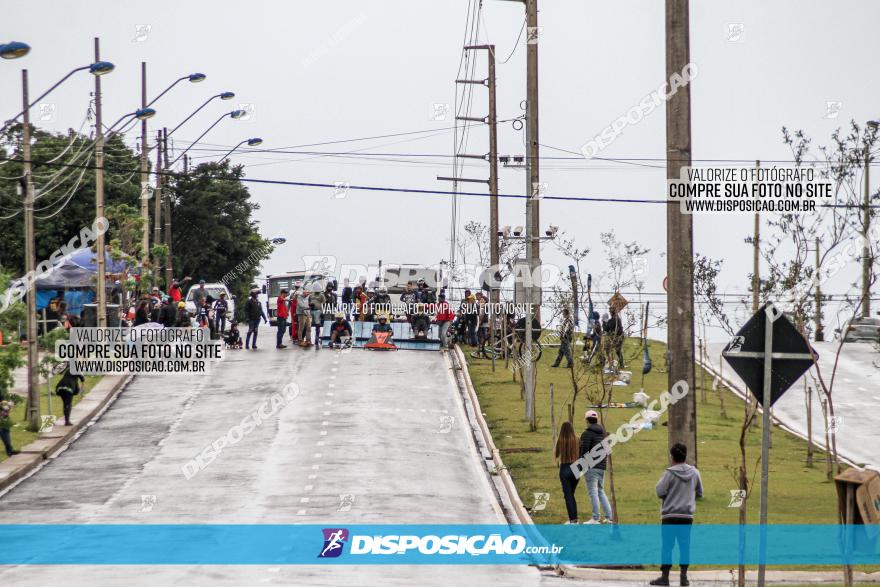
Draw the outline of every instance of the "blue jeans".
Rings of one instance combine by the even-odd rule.
[[[283,338],[285,333],[287,329],[287,323],[286,318],[276,318],[277,327],[276,342],[276,346],[281,346],[283,342]]]
[[[592,508],[592,516],[594,520],[599,520],[600,516],[599,510],[600,504],[605,514],[606,519],[612,519],[612,509],[609,501],[604,491],[604,479],[605,469],[591,468],[586,472],[586,485]]]
[[[10,429],[6,428],[0,428],[0,440],[2,440],[7,456],[12,456],[13,450],[13,446],[11,440],[11,436]]]

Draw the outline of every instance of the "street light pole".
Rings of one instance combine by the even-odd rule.
[[[166,193],[163,199],[164,204],[165,241],[167,249],[165,264],[166,287],[170,287],[173,280],[172,238],[171,215],[171,198],[170,193]],[[163,128],[163,133],[161,149],[163,155],[162,162],[158,167],[160,176],[168,167],[168,143],[167,141],[169,132],[167,128]]]
[[[870,185],[869,181],[870,173],[870,148],[866,143],[864,157],[864,187],[863,220],[862,273],[862,292],[861,315],[864,318],[870,318],[870,278],[872,263],[869,240],[871,216],[870,205]]]
[[[102,111],[101,76],[95,76],[95,181],[96,203],[96,219],[104,218],[104,172],[103,167],[104,159],[103,148],[104,138],[102,126]],[[96,300],[97,304],[97,327],[107,327],[106,305],[105,248],[105,240],[103,231],[98,231],[96,244],[97,252]],[[97,36],[94,40],[95,56],[95,61],[100,62],[100,40]]]
[[[31,146],[28,86],[28,69],[22,69],[23,124],[22,139],[25,237],[25,275],[33,275],[35,270],[34,201],[34,189],[31,172]],[[28,402],[28,411],[27,416],[29,430],[38,431],[41,426],[41,420],[38,378],[38,357],[36,311],[36,287],[31,287],[26,295],[27,326]]]
[[[141,143],[140,162],[141,190],[140,209],[143,226],[142,227],[142,271],[146,271],[149,260],[149,232],[150,228],[148,203],[149,197],[148,154],[147,144],[148,140],[148,124],[146,119],[141,119]],[[147,62],[141,62],[141,88],[142,92],[141,109],[147,109]],[[150,280],[152,286],[157,283],[154,275]]]

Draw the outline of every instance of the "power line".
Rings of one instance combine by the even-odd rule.
[[[379,192],[387,192],[432,195],[457,195],[479,197],[490,197],[489,193],[455,191],[432,189],[406,188],[387,186],[374,186],[348,185],[346,189]],[[667,205],[674,202],[663,199],[655,199],[624,197],[620,198],[587,196],[560,196],[544,195],[541,199],[548,200],[610,203],[619,204],[656,204]],[[298,187],[327,188],[337,189],[337,183],[305,182],[289,180],[274,180],[242,177],[236,178],[212,177],[207,179],[235,181],[249,183]],[[77,168],[98,169],[93,165],[85,165],[62,163],[50,163],[33,160],[29,162],[34,166],[44,165],[49,166]],[[817,204],[817,207],[832,208],[864,208],[864,204],[855,203],[851,204]],[[147,174],[167,177],[178,178],[185,174],[167,171],[159,172],[151,169]],[[499,194],[498,197],[505,198],[524,199],[530,197],[525,194]],[[0,160],[14,160],[23,163],[21,159],[0,156]],[[133,170],[112,170],[116,173],[131,173]],[[880,204],[872,204],[869,208],[880,209]],[[104,166],[105,171],[111,169]]]

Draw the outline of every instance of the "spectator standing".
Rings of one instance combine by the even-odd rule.
[[[662,538],[661,553],[661,577],[650,582],[651,585],[669,586],[669,575],[672,565],[672,552],[676,542],[679,548],[680,586],[689,586],[687,572],[689,564],[691,530],[696,507],[696,498],[702,498],[703,490],[700,473],[696,468],[686,463],[687,447],[680,443],[676,443],[669,449],[672,465],[666,469],[656,486],[656,494],[662,501],[661,512]]]
[[[552,367],[558,367],[563,357],[566,359],[567,363],[566,367],[570,369],[573,365],[571,345],[573,337],[574,326],[570,311],[568,307],[564,307],[562,311],[562,319],[559,331],[560,341],[560,345],[558,353]]]
[[[276,310],[276,323],[277,327],[276,344],[276,349],[282,349],[287,347],[283,343],[283,339],[287,326],[287,321],[289,314],[289,309],[287,301],[288,290],[282,289],[277,297]]]
[[[605,340],[606,356],[610,364],[612,357],[612,353],[617,357],[617,371],[625,367],[622,350],[624,339],[624,330],[617,309],[611,307],[609,310],[610,314],[607,319],[602,323]]]
[[[321,339],[321,332],[323,324],[322,317],[324,304],[326,303],[326,296],[319,288],[308,297],[312,325],[315,330],[315,340],[316,348],[320,349]]]
[[[353,290],[349,283],[349,278],[344,278],[343,287],[341,293],[341,298],[345,320],[351,320],[351,307],[353,295]]]
[[[65,420],[64,426],[71,426],[70,416],[72,409],[73,396],[80,394],[80,382],[84,382],[85,378],[81,375],[75,375],[71,373],[69,366],[64,371],[56,386],[55,393],[62,399],[63,405],[63,412]]]
[[[592,510],[592,518],[585,524],[600,524],[600,506],[605,515],[605,523],[613,523],[612,509],[604,489],[604,476],[607,464],[607,455],[603,454],[602,459],[594,466],[588,469],[586,473],[586,484]],[[587,426],[580,439],[580,457],[582,458],[589,454],[593,447],[600,444],[606,436],[606,432],[598,420],[598,415],[596,411],[590,409],[585,415]]]
[[[20,451],[14,449],[11,440],[11,428],[12,426],[11,413],[14,408],[13,402],[9,400],[2,400],[0,403],[0,440],[2,440],[7,456],[12,456],[20,453]]]
[[[259,289],[252,289],[248,300],[245,305],[245,316],[248,322],[248,330],[246,334],[245,347],[247,350],[251,345],[251,337],[253,337],[253,349],[257,350],[258,329],[261,321],[265,322],[267,321],[265,313],[258,299]]]
[[[299,329],[298,333],[299,343],[301,347],[308,347],[311,343],[311,322],[309,304],[309,295],[304,286],[302,290],[297,298],[296,315]]]
[[[213,308],[214,311],[215,325],[216,330],[221,333],[225,330],[226,322],[226,317],[228,310],[228,303],[225,292],[220,292],[218,301],[215,301]]]
[[[555,458],[560,467],[559,475],[568,516],[568,524],[578,524],[577,504],[574,494],[579,481],[570,465],[578,459],[578,439],[571,423],[565,420],[561,427],[555,450]]]
[[[448,347],[448,333],[451,323],[455,319],[455,315],[446,299],[445,294],[440,294],[439,299],[436,317],[436,321],[439,327],[440,349],[442,350]]]

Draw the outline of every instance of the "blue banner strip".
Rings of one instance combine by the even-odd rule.
[[[762,528],[758,525],[548,525],[526,526],[484,525],[358,525],[340,526],[318,525],[35,525],[0,525],[0,564],[168,565],[172,564],[215,565],[231,564],[288,565],[311,564],[572,564],[593,565],[680,564],[681,550],[677,545],[668,561],[662,553],[663,542],[690,545],[684,562],[711,565],[757,564],[761,561],[759,545]],[[801,566],[805,565],[880,564],[879,526],[771,525],[766,527],[766,564]]]

